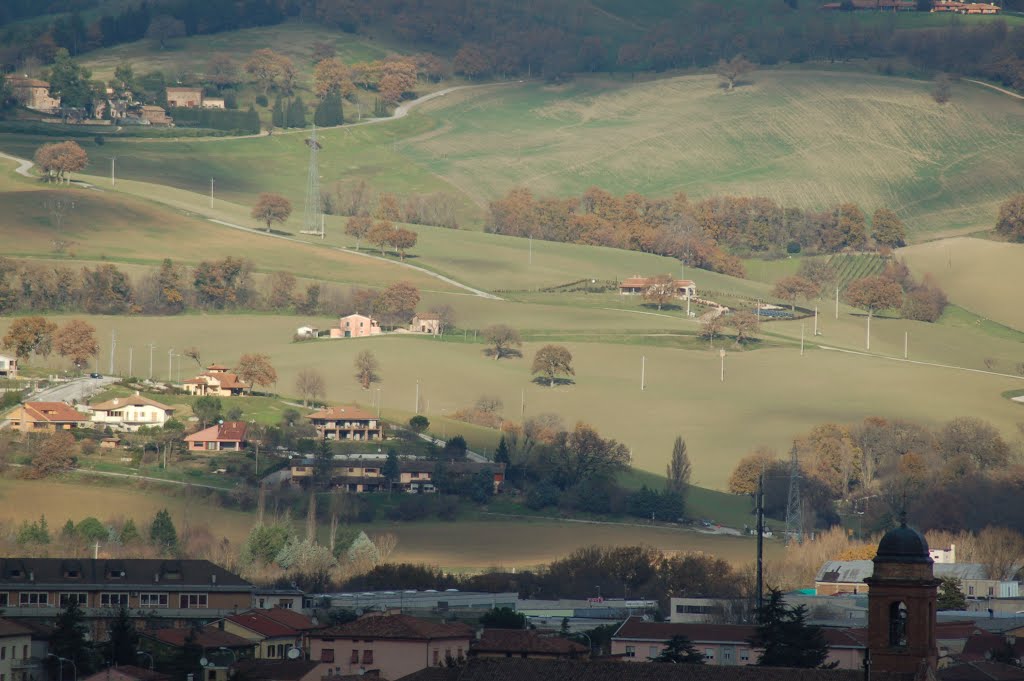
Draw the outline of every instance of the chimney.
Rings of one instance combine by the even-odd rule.
[[[154,573],[154,583],[158,583],[159,581],[159,576],[160,578],[159,572],[155,572],[157,573]]]
[[[217,582],[217,578],[216,574],[211,574],[211,583],[215,586]]]

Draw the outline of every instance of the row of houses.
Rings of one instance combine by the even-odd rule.
[[[912,12],[919,11],[919,3],[915,0],[845,0],[841,2],[830,2],[822,5],[820,9],[835,10]],[[952,12],[973,15],[992,15],[1000,13],[1001,7],[993,3],[952,1],[940,0],[932,4],[930,12]]]
[[[425,459],[403,459],[398,462],[399,473],[397,479],[389,479],[383,472],[383,461],[375,459],[336,459],[331,462],[330,485],[352,493],[362,493],[384,491],[398,491],[408,493],[432,493],[436,491],[435,478],[440,467],[445,475],[455,480],[466,479],[485,473],[491,479],[495,493],[500,492],[505,481],[505,465],[501,463],[461,461],[441,462]],[[315,476],[316,463],[310,459],[292,462],[290,469],[292,482],[299,483]]]
[[[354,313],[339,318],[338,324],[327,330],[326,335],[330,338],[357,338],[374,336],[382,333],[382,329],[378,320],[369,315]],[[407,328],[401,330],[407,332],[434,335],[439,335],[443,329],[439,314],[423,312],[414,315]],[[307,325],[296,328],[296,338],[307,339],[320,337],[321,331],[316,327]]]

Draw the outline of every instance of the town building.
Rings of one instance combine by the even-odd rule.
[[[63,402],[25,402],[10,412],[6,417],[11,429],[26,433],[51,433],[75,429],[88,421],[88,417]]]
[[[206,560],[117,559],[39,558],[0,558],[0,606],[8,617],[53,618],[72,598],[80,604],[88,616],[103,617],[122,605],[134,611],[152,613],[161,618],[187,620],[199,617],[211,619],[251,607],[253,586],[242,578]]]
[[[315,632],[310,637],[310,658],[322,662],[321,671],[324,676],[357,674],[376,669],[382,678],[397,679],[427,667],[441,667],[448,661],[467,657],[474,631],[464,623],[447,623],[427,620],[400,614],[369,613],[352,622]]]
[[[234,614],[210,624],[206,628],[216,628],[243,638],[254,644],[254,657],[260,660],[282,660],[291,658],[293,648],[303,655],[307,649],[305,634],[317,628],[308,618],[301,614],[286,610],[277,615],[271,610],[261,610],[257,609]],[[285,621],[287,619],[298,626],[293,626]]]
[[[293,588],[260,588],[255,592],[254,601],[254,606],[259,609],[273,609],[278,615],[283,609],[299,613],[303,608],[304,591],[293,586]]]
[[[18,375],[18,358],[1,354],[0,355],[0,378],[9,379],[16,379]]]
[[[243,450],[247,443],[247,424],[243,421],[225,421],[201,430],[183,438],[189,452],[237,452]]]
[[[80,681],[171,681],[172,677],[167,674],[133,665],[120,665],[102,670],[81,679]]]
[[[0,618],[0,678],[11,681],[29,681],[40,671],[38,661],[34,661],[32,655],[32,629],[20,623],[7,619]]]
[[[649,289],[654,282],[654,278],[635,276],[623,280],[619,285],[619,293],[622,295],[642,295]],[[695,284],[692,280],[684,279],[677,279],[673,281],[674,294],[677,298],[686,299],[691,299],[696,297],[696,289]]]
[[[206,371],[193,378],[185,380],[182,385],[183,389],[192,395],[226,397],[241,395],[251,387],[235,373],[231,372],[228,367],[217,364],[212,364],[207,367]]]
[[[318,438],[330,440],[352,440],[359,441],[383,439],[384,433],[383,422],[379,420],[377,416],[358,407],[348,405],[323,408],[306,416],[317,431]]]
[[[187,646],[196,646],[202,650],[201,666],[188,675],[195,681],[227,681],[234,676],[232,672],[234,666],[254,657],[254,644],[248,640],[220,629],[186,627],[177,627],[140,631],[139,650],[158,659],[166,659],[170,657],[180,657],[183,649]]]
[[[330,338],[350,338],[367,337],[380,334],[381,329],[378,321],[369,316],[358,314],[356,313],[340,318],[338,326],[330,328]]]
[[[971,563],[934,563],[934,575],[938,578],[955,578],[960,580],[963,592],[968,599],[1009,598],[1019,598],[1019,582],[1009,580],[993,579],[989,577],[987,568],[983,565]],[[874,565],[871,560],[853,560],[849,561],[828,561],[819,570],[815,578],[815,590],[818,595],[859,594],[869,593],[870,579],[873,573]]]
[[[288,659],[284,660],[244,660],[233,666],[231,670],[236,677],[251,681],[322,681],[323,677],[320,670],[321,665],[318,661],[305,659]],[[331,681],[339,681],[339,677],[331,677]]]
[[[413,318],[410,324],[410,331],[417,333],[436,335],[440,334],[441,330],[441,323],[440,316],[435,313],[426,312],[422,313],[417,313]]]
[[[108,426],[115,430],[121,430],[131,432],[136,432],[142,427],[162,427],[174,415],[174,408],[143,396],[137,390],[134,395],[127,397],[119,397],[94,405],[89,405],[92,412],[92,422],[99,426]]]
[[[52,97],[49,92],[50,86],[48,82],[24,76],[9,75],[5,77],[10,86],[13,98],[22,106],[29,109],[49,114],[57,113],[61,107],[61,101],[59,97]]]
[[[507,657],[546,659],[587,659],[591,652],[588,647],[570,639],[557,635],[542,635],[533,630],[495,629],[486,629],[479,633],[470,646],[469,657]]]

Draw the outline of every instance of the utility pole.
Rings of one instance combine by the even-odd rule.
[[[838,320],[839,308],[839,288],[837,285],[835,292],[835,319]]]
[[[214,178],[211,177],[210,182],[210,207],[212,210],[214,203]]]
[[[804,354],[805,332],[805,324],[803,321],[801,324],[801,334],[800,355],[803,356]]]
[[[787,507],[786,522],[786,543],[795,539],[799,545],[803,539],[802,506],[800,491],[800,479],[801,475],[797,450],[795,443],[791,450],[791,461],[790,482]]]
[[[524,418],[525,414],[525,388],[521,388],[521,422]]]
[[[905,331],[904,354],[904,359],[908,359],[909,339],[909,332]]]
[[[131,377],[133,376],[133,346],[129,346],[129,365],[128,376]]]
[[[148,378],[152,381],[153,375],[153,353],[155,348],[155,344],[151,342],[148,347],[150,351],[149,358],[149,374]]]
[[[97,540],[94,545],[94,559],[98,560],[98,557],[100,545],[98,541],[99,540]]]
[[[114,361],[116,346],[116,330],[112,330],[111,337],[112,335],[112,342],[110,352],[110,359],[108,373],[113,375],[114,371]]]
[[[818,309],[816,305],[814,312],[814,336],[819,335],[818,326]]]
[[[642,356],[641,380],[641,391],[645,391],[645,356]]]
[[[419,415],[419,400],[420,382],[417,378],[416,385],[416,397],[414,413]]]
[[[726,352],[724,348],[719,351],[721,363],[721,376],[720,378],[721,382],[724,382],[725,376],[725,362]]]
[[[763,488],[764,474],[763,470],[759,475],[758,482],[756,504],[757,559],[756,568],[756,605],[759,615],[763,607],[763,546],[764,524],[763,506],[764,498]]]
[[[116,156],[112,156],[111,159],[111,182],[112,186],[116,186],[115,168]]]
[[[172,366],[173,358],[173,348],[168,350],[168,370],[167,377],[169,382],[173,382],[173,370]]]

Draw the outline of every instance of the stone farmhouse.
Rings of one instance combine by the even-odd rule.
[[[643,295],[651,286],[654,280],[650,277],[642,277],[635,275],[624,280],[619,285],[619,291],[620,295]],[[696,289],[695,284],[692,280],[684,279],[674,280],[675,296],[682,299],[691,299],[696,297]]]
[[[48,82],[23,76],[7,75],[7,80],[11,88],[13,96],[18,103],[26,108],[43,113],[52,114],[57,113],[61,107],[61,100],[50,96],[49,90],[50,86]]]
[[[208,98],[204,96],[203,89],[199,87],[166,87],[167,101],[169,107],[196,108],[212,108],[225,109],[224,98]]]
[[[330,328],[330,338],[350,338],[367,337],[380,334],[381,328],[378,321],[369,316],[354,313],[340,318],[338,326]]]

